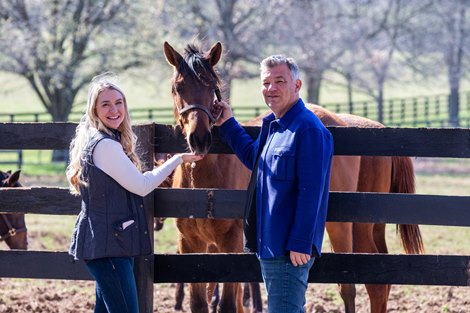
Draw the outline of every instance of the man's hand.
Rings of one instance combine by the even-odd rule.
[[[290,251],[290,259],[293,265],[296,266],[302,265],[306,264],[310,259],[312,257],[308,254],[301,253],[293,251]]]
[[[220,126],[226,121],[233,116],[233,114],[230,106],[225,101],[221,101],[215,100],[211,110],[211,114],[216,118],[215,126]]]

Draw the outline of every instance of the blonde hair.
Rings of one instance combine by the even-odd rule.
[[[74,138],[72,139],[69,152],[70,156],[70,162],[66,170],[66,174],[70,187],[70,192],[76,195],[80,194],[80,185],[87,185],[81,176],[82,172],[82,165],[85,157],[82,152],[90,139],[91,130],[95,129],[113,136],[111,130],[105,126],[96,114],[96,104],[99,94],[105,90],[109,89],[118,91],[123,97],[126,113],[123,120],[118,129],[121,133],[120,142],[125,153],[140,171],[141,167],[141,162],[136,152],[136,143],[137,137],[132,130],[126,99],[123,90],[110,80],[107,75],[105,76],[98,76],[93,79],[90,85],[88,93],[87,108],[76,129]]]

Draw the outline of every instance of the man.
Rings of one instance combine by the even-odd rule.
[[[299,95],[302,84],[298,67],[293,59],[279,54],[267,58],[261,62],[262,95],[272,113],[264,118],[260,134],[256,141],[251,138],[233,117],[232,111],[227,103],[215,101],[213,112],[221,114],[216,124],[220,127],[221,134],[244,164],[253,171],[250,183],[245,211],[245,247],[247,251],[256,252],[259,259],[268,297],[268,312],[275,313],[304,312],[305,296],[309,272],[316,257],[320,257],[326,217],[333,144],[331,134],[314,114],[306,108]]]

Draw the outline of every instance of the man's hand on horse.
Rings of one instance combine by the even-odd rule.
[[[222,100],[222,101],[215,100],[211,110],[211,114],[216,118],[215,126],[220,126],[226,121],[233,116],[233,114],[231,108],[228,103]]]

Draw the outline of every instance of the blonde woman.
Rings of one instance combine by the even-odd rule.
[[[138,304],[136,286],[133,271],[133,256],[152,254],[149,231],[143,210],[143,197],[159,186],[178,165],[184,162],[195,162],[201,160],[204,156],[186,153],[175,155],[161,166],[145,173],[140,173],[140,161],[135,149],[136,137],[132,130],[125,95],[117,85],[105,77],[98,77],[92,81],[89,89],[87,109],[78,126],[70,147],[70,163],[67,169],[67,176],[72,193],[82,197],[82,206],[73,231],[69,253],[77,260],[84,260],[89,271],[96,280],[96,296],[95,313],[138,312]]]

